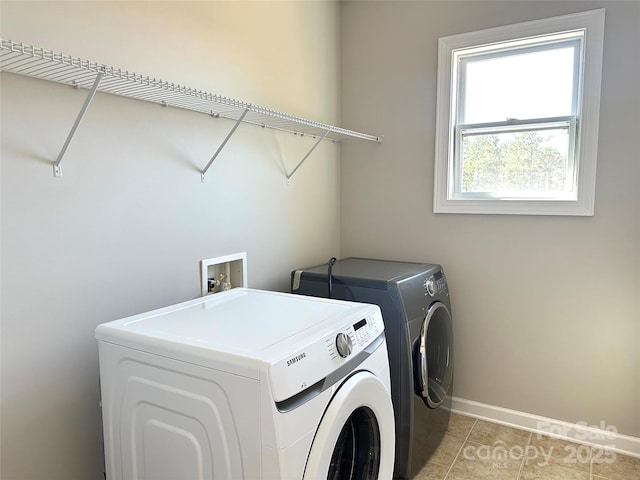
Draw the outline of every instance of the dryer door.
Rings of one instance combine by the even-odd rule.
[[[393,471],[395,444],[395,435],[393,409],[389,391],[379,379],[369,372],[361,371],[351,376],[339,389],[328,406],[316,433],[310,452],[304,474],[303,480],[364,480],[391,479]]]
[[[453,376],[453,336],[451,314],[443,302],[435,302],[428,309],[424,319],[419,339],[420,343],[416,353],[417,357],[414,361],[416,389],[416,393],[421,396],[425,404],[431,408],[438,408],[445,399],[447,394],[450,390]]]

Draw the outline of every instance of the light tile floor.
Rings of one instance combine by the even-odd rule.
[[[640,480],[640,459],[622,455],[613,452],[543,436],[528,432],[452,413],[447,433],[440,445],[428,462],[416,475],[413,480],[479,480],[483,479],[500,480]]]

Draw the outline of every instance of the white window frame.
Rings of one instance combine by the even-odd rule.
[[[439,38],[435,165],[434,180],[434,213],[507,214],[592,216],[594,212],[596,169],[605,8],[585,12],[446,37]],[[466,127],[457,124],[456,85],[457,66],[454,60],[457,51],[476,47],[480,49],[503,42],[520,40],[524,42],[533,41],[538,37],[574,31],[583,31],[581,83],[578,92],[576,118],[564,117],[552,119],[557,125],[566,124],[568,128],[576,129],[577,140],[573,154],[575,161],[575,194],[567,196],[558,195],[551,198],[531,198],[514,196],[470,195],[455,194],[456,171],[454,167],[455,158],[456,128]],[[514,128],[530,128],[530,125],[519,125],[513,120]]]

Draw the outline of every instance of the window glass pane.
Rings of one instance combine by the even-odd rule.
[[[509,118],[524,119],[543,118],[572,115],[574,75],[574,46],[498,56],[471,57],[463,59],[464,85],[462,117],[458,122],[466,124],[504,121]]]
[[[544,192],[562,192],[572,190],[572,181],[568,174],[569,152],[569,136],[567,127],[549,130],[463,135],[462,139],[461,192],[492,192],[535,195]]]

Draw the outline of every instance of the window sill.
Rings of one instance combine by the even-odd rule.
[[[433,213],[459,214],[517,215],[536,215],[559,216],[594,216],[594,202],[585,200],[580,201],[544,200],[501,200],[491,199],[481,200],[477,199],[471,200],[449,200],[439,201],[435,199]]]

